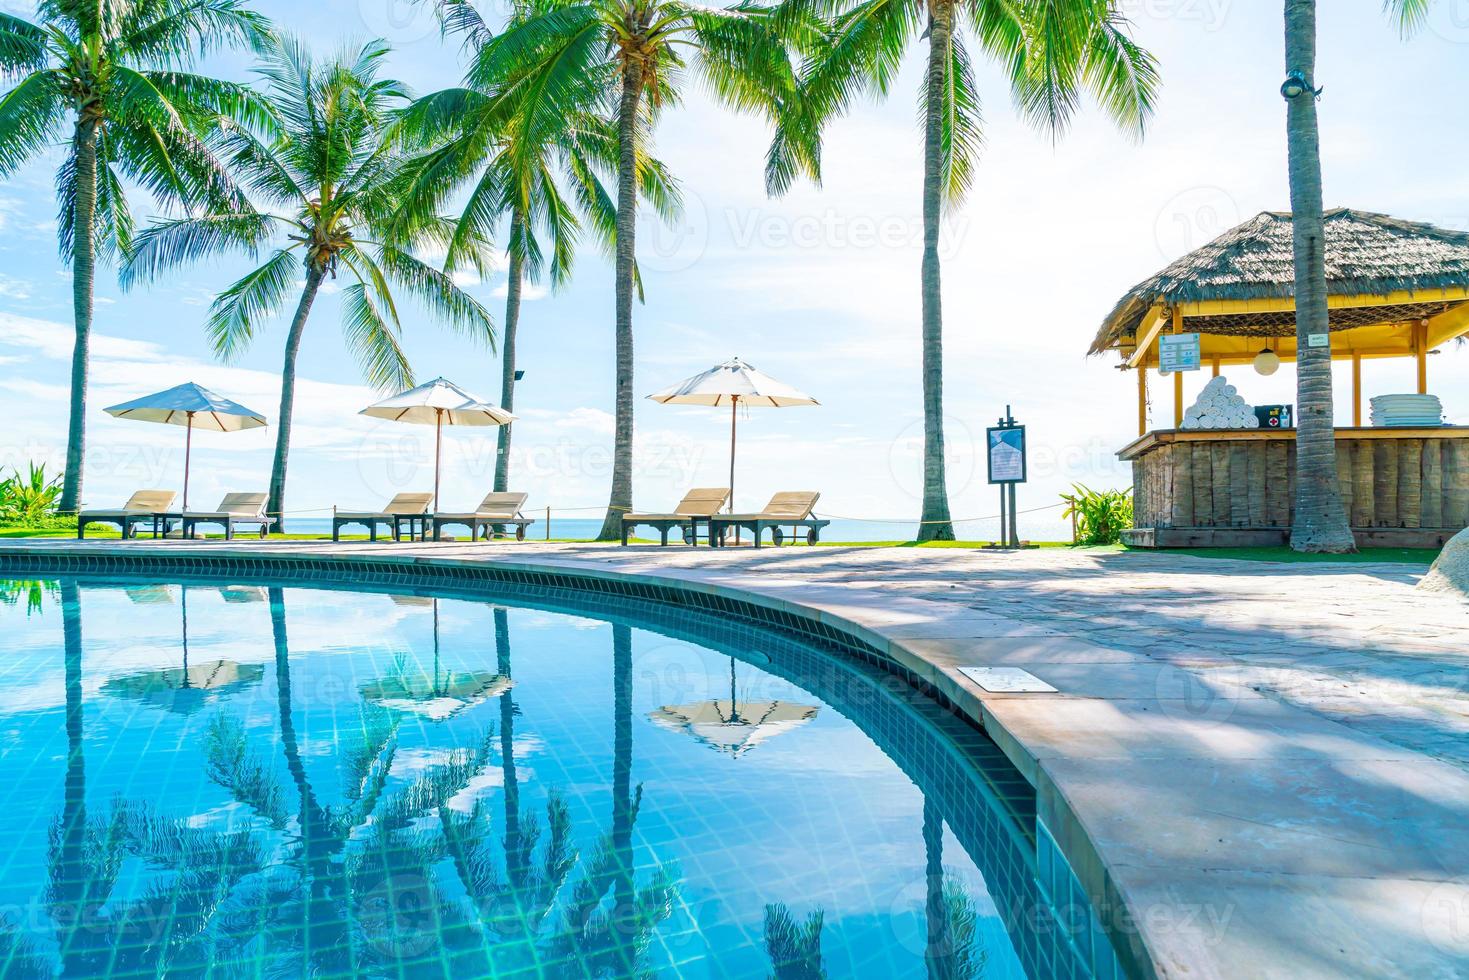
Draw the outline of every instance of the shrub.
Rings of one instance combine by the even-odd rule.
[[[1076,544],[1085,545],[1100,545],[1117,543],[1121,537],[1121,531],[1133,527],[1133,503],[1131,490],[1093,490],[1081,484],[1074,484],[1074,493],[1060,495],[1067,506],[1062,516],[1074,518]]]
[[[0,525],[39,527],[51,526],[60,523],[55,507],[62,490],[62,476],[47,477],[45,465],[28,464],[28,472],[24,475],[14,468],[8,476],[0,476]]]

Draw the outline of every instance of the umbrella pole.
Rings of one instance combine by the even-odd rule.
[[[736,440],[738,395],[732,395],[731,400],[730,453],[730,471],[729,480],[730,488],[729,509],[730,513],[735,513],[734,500],[735,476]],[[736,526],[736,544],[740,542],[740,529]]]
[[[440,473],[442,416],[442,409],[436,408],[436,437],[435,460],[434,507],[436,513],[439,507]]]
[[[186,446],[185,469],[183,487],[183,500],[182,507],[184,512],[188,512],[190,463],[191,452],[193,412],[187,412],[186,417]]]

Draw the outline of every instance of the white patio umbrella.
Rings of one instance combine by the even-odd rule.
[[[220,432],[230,432],[266,426],[265,416],[191,382],[104,409],[107,414],[120,418],[184,426],[187,431],[182,508],[187,512],[192,432],[196,429]]]
[[[441,377],[364,408],[360,414],[392,421],[434,425],[436,430],[434,476],[434,510],[438,510],[440,481],[441,435],[443,425],[486,426],[500,426],[514,421],[516,417],[504,410],[481,400]]]
[[[737,417],[739,405],[780,408],[820,404],[816,399],[755,369],[736,356],[728,361],[647,397],[662,404],[684,404],[731,408],[730,443],[730,511],[734,511],[734,499]]]

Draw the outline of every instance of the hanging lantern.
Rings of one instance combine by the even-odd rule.
[[[1281,363],[1279,356],[1270,348],[1265,348],[1254,358],[1253,365],[1256,372],[1263,376],[1270,376],[1276,373]]]

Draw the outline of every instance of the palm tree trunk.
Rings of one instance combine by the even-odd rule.
[[[525,224],[523,215],[518,206],[512,215],[510,233],[510,248],[505,316],[502,334],[502,371],[501,408],[513,413],[515,379],[516,335],[521,305]],[[498,447],[493,486],[495,492],[506,492],[508,488],[509,460],[513,427],[509,424],[498,427]]]
[[[308,270],[304,288],[288,334],[283,366],[281,396],[277,422],[277,433],[267,507],[267,512],[277,517],[276,532],[283,533],[286,529],[284,510],[284,496],[296,379],[296,361],[303,332],[313,303],[324,277],[324,270],[312,265]]]
[[[73,217],[73,296],[75,335],[72,364],[67,450],[62,494],[58,506],[62,513],[74,513],[80,509],[83,480],[85,441],[85,420],[90,344],[94,302],[95,246],[95,213],[97,193],[97,122],[84,118],[76,126],[74,144],[76,190]]]
[[[1316,0],[1285,0],[1286,68],[1304,73],[1308,91],[1288,101],[1288,139],[1290,194],[1293,218],[1298,373],[1295,505],[1291,537],[1291,549],[1301,552],[1345,553],[1356,550],[1340,495],[1337,475],[1330,346],[1312,347],[1309,336],[1329,334],[1319,138],[1314,81],[1316,49]]]
[[[631,478],[633,443],[633,345],[632,312],[634,292],[635,228],[637,197],[637,124],[643,81],[641,62],[628,58],[623,65],[622,88],[618,119],[619,134],[618,201],[616,224],[615,290],[616,371],[615,382],[615,432],[612,480],[608,510],[597,540],[620,540],[622,516],[631,510]]]
[[[941,223],[942,185],[942,112],[952,40],[952,6],[945,1],[932,6],[929,27],[929,52],[925,122],[923,208],[924,239],[921,278],[922,312],[922,376],[924,419],[924,468],[922,514],[916,540],[954,540],[946,488],[943,404],[943,371],[940,261],[938,252]]]

